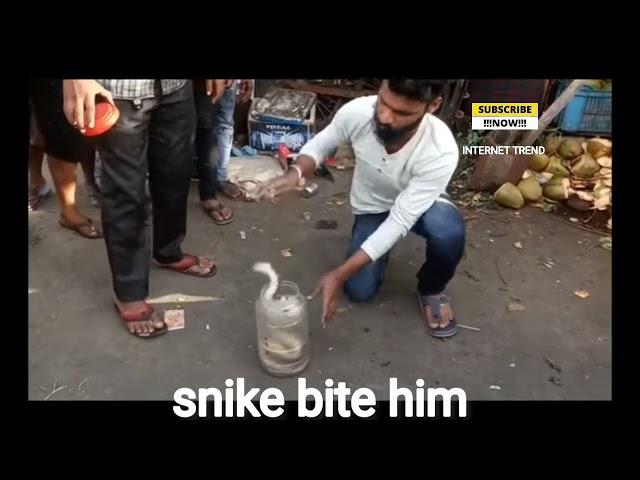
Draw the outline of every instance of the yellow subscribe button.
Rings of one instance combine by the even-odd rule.
[[[538,103],[472,103],[472,117],[538,117]]]

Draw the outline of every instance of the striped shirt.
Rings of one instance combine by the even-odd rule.
[[[188,80],[180,79],[170,79],[166,80],[150,79],[96,79],[100,84],[112,94],[115,99],[130,100],[140,100],[169,94],[174,92],[185,86]]]

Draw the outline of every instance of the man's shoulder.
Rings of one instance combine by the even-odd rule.
[[[341,107],[335,116],[342,122],[349,124],[358,125],[370,121],[373,117],[377,95],[361,97],[351,100]]]
[[[459,152],[459,148],[455,137],[447,124],[437,117],[433,115],[428,115],[428,127],[426,131],[426,137],[423,145],[440,154],[455,154],[457,158]]]

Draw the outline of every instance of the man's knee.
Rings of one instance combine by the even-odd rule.
[[[450,262],[459,262],[464,252],[465,237],[464,228],[456,224],[440,231],[431,237],[427,242],[427,249],[429,254],[437,256]]]
[[[363,281],[362,279],[354,278],[347,281],[344,286],[344,291],[351,301],[362,303],[372,300],[376,295],[379,289],[379,287],[372,281]]]
[[[429,232],[425,235],[427,240],[427,247],[430,252],[450,258],[452,260],[460,258],[464,250],[465,240],[465,224],[462,215],[457,209],[450,207],[443,212],[439,213],[435,222],[431,218],[431,224],[425,222],[424,231]]]
[[[459,246],[464,245],[465,239],[465,227],[462,219],[452,218],[451,220],[442,225],[440,229],[430,235],[430,240],[435,244],[442,246],[450,245],[453,246]]]

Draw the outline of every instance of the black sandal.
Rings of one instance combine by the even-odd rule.
[[[442,306],[450,304],[448,297],[444,294],[430,295],[420,295],[418,292],[418,299],[424,324],[431,335],[437,338],[447,338],[457,334],[459,329],[455,317],[444,327],[437,326],[436,328],[432,328],[429,324],[429,320],[427,314],[427,306],[430,307],[433,321],[439,324],[441,319],[440,313]]]

